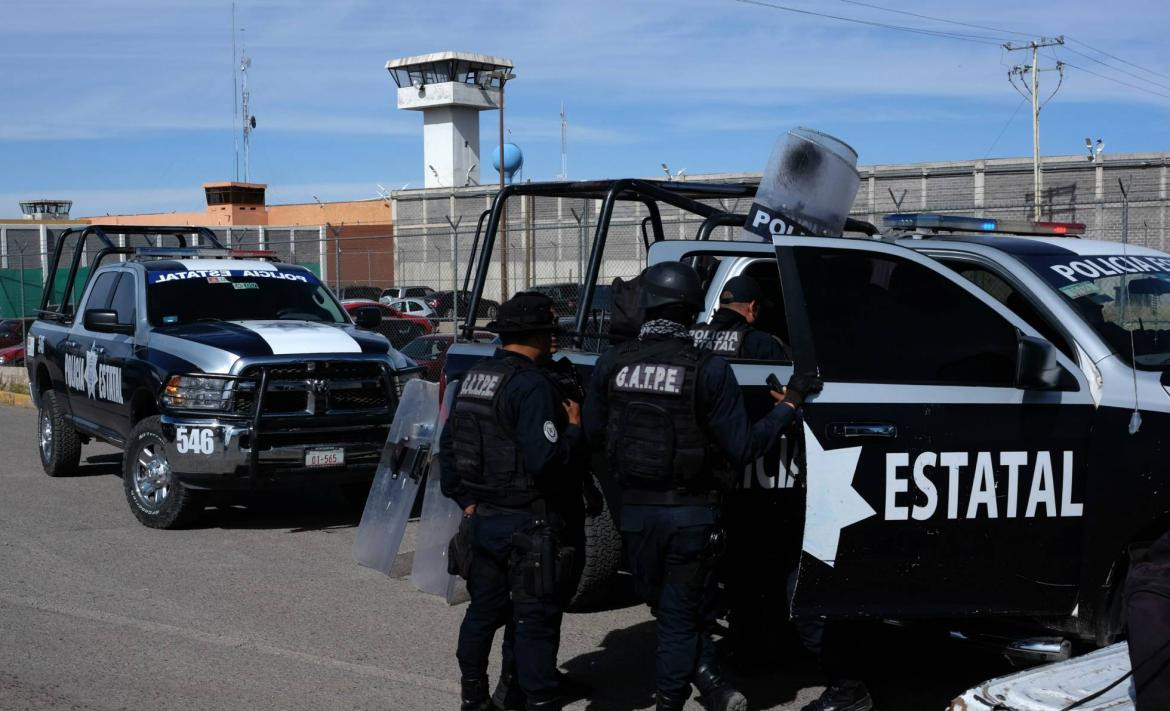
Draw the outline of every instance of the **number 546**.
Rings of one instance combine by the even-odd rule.
[[[180,453],[204,454],[209,455],[214,453],[214,434],[213,429],[182,426],[176,426],[176,450]]]

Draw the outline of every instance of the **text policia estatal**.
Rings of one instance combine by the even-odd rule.
[[[1116,275],[1125,273],[1170,272],[1170,259],[1147,256],[1100,256],[1098,257],[1086,257],[1061,264],[1053,264],[1050,268],[1071,282]]]
[[[1072,451],[1050,452],[1003,451],[997,455],[984,451],[973,454],[968,452],[922,452],[912,459],[909,452],[886,452],[884,519],[894,521],[933,519],[944,505],[946,519],[1065,517],[1080,517],[1083,512],[1083,504],[1073,501],[1074,459]],[[940,501],[938,481],[945,477],[946,501]],[[1060,464],[1059,491],[1056,482],[1055,462]],[[996,492],[1006,491],[1006,496],[1001,500]],[[960,481],[969,481],[969,487],[961,485]],[[968,494],[961,502],[960,493]]]

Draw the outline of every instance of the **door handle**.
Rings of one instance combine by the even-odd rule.
[[[829,431],[831,435],[842,437],[872,437],[897,438],[897,428],[893,423],[871,422],[843,422],[830,424]]]

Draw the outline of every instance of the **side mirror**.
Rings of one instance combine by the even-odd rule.
[[[1051,343],[1041,338],[1020,335],[1018,342],[1015,375],[1015,387],[1021,389],[1034,389],[1043,390],[1056,388],[1059,384],[1062,369],[1056,358],[1056,349]]]
[[[119,324],[116,311],[100,309],[89,309],[84,312],[84,327],[88,330],[96,332],[107,333],[134,334],[134,324]]]
[[[375,307],[369,306],[355,309],[352,315],[355,323],[360,329],[367,330],[372,330],[378,327],[382,321],[381,310]]]

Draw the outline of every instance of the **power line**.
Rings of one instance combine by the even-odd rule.
[[[1140,81],[1146,82],[1163,89],[1170,90],[1170,86],[1156,82],[1146,77],[1134,73],[1125,69],[1113,66],[1113,65],[1095,58],[1088,54],[1066,46],[1066,50],[1110,69],[1130,76]]]
[[[985,39],[985,36],[955,33],[878,22],[824,13],[758,0],[736,0],[737,2],[800,14],[819,17],[874,27],[962,41],[995,46],[1000,46],[1003,42]]]
[[[1166,79],[1170,79],[1169,75],[1146,68],[1096,48],[1072,37],[1068,37],[1071,41],[1098,53],[1115,60],[1142,70],[1149,73]]]
[[[1026,33],[988,26],[947,19],[878,5],[859,1],[861,0],[840,0],[845,3],[869,8],[876,9],[923,19],[978,29],[990,30],[991,31],[1029,37],[1034,36],[1034,33]]]
[[[1028,99],[1023,95],[1009,118],[1005,123],[997,136],[991,145],[987,150],[985,154],[985,159],[989,157],[1007,130],[1018,114],[1020,109]]]
[[[1068,67],[1078,70],[1097,77],[1106,80],[1144,92],[1164,98],[1170,99],[1170,94],[1163,93],[1144,87],[1140,86],[1112,77],[1101,74],[1066,61],[1062,63]]]

